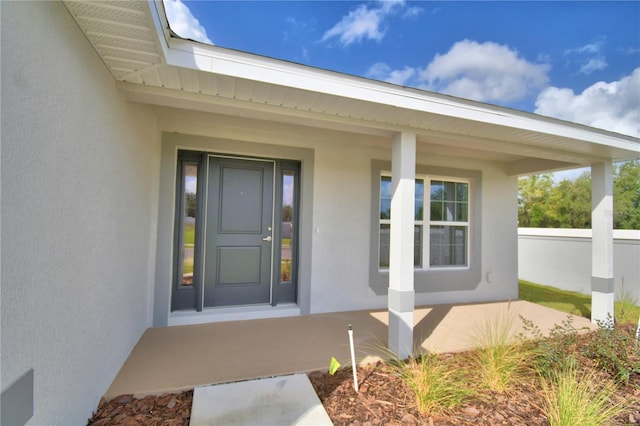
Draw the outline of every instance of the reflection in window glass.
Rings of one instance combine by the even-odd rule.
[[[283,171],[283,179],[282,183],[283,191],[283,202],[281,214],[282,221],[281,226],[281,257],[280,282],[290,282],[292,279],[292,247],[294,239],[294,202],[293,202],[295,190],[294,185],[294,172]]]
[[[181,267],[182,273],[181,286],[193,286],[193,280],[194,254],[196,226],[196,206],[197,178],[198,166],[194,164],[184,164],[182,169],[183,171],[183,182],[184,186],[183,197],[183,220],[182,239],[183,243],[182,248],[182,263]]]
[[[381,176],[380,187],[380,219],[391,219],[391,214],[392,182],[390,176]],[[424,180],[420,179],[416,179],[415,184],[415,220],[423,220],[424,198]]]
[[[430,236],[429,241],[430,265],[434,267],[451,266],[467,266],[468,216],[468,200],[469,184],[464,182],[450,182],[433,180],[431,184],[431,217]]]
[[[380,219],[390,219],[390,215],[392,190],[391,177],[387,176],[381,176],[380,193]]]
[[[390,258],[390,224],[381,224],[380,226],[379,239],[380,237],[379,246],[379,267],[384,269],[389,268]]]
[[[422,233],[423,225],[416,225],[414,231],[414,267],[418,268],[422,267],[422,239],[423,241]]]
[[[390,258],[390,224],[381,224],[380,226],[379,239],[379,267],[383,269],[389,268]],[[422,230],[424,228],[420,225],[415,225],[414,250],[414,267],[422,267]]]
[[[439,179],[432,180],[427,177],[417,177],[415,181],[415,203],[414,264],[415,268],[446,267],[463,267],[468,266],[469,221],[469,183]],[[382,175],[380,179],[379,246],[379,268],[384,269],[389,268],[390,250],[390,239],[392,186],[391,177]],[[425,206],[427,210],[425,215]]]
[[[430,262],[431,266],[466,266],[467,262],[466,257],[466,252],[467,230],[466,226],[442,226],[432,225],[430,228]]]
[[[390,176],[381,176],[380,185],[380,222],[379,245],[379,267],[385,269],[389,267],[390,226],[392,189],[392,180]],[[422,267],[422,253],[423,229],[422,222],[424,218],[424,199],[425,183],[424,179],[415,179],[415,219],[417,223],[415,227],[414,252],[414,267]]]
[[[431,181],[431,214],[430,221],[447,221],[466,222],[468,219],[468,183],[435,181]]]
[[[415,184],[415,220],[419,221],[423,220],[424,195],[424,180],[420,179],[416,179]]]

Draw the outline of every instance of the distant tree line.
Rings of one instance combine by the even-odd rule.
[[[185,206],[186,212],[185,212],[187,217],[195,217],[196,213],[196,193],[194,192],[186,192],[185,195]]]
[[[520,227],[563,228],[591,228],[591,178],[589,172],[585,172],[574,180],[563,180],[559,182],[554,182],[552,174],[535,175],[518,179],[518,218]],[[640,229],[640,161],[636,160],[618,164],[614,168],[613,184],[614,202],[614,229]]]

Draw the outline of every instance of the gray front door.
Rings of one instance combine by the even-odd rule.
[[[266,304],[271,303],[273,206],[274,192],[274,162],[209,156],[208,161],[208,171],[204,266],[204,307],[258,304]]]

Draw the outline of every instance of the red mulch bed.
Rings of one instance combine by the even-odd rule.
[[[140,399],[134,398],[130,395],[121,395],[108,401],[101,399],[97,411],[89,421],[89,425],[99,426],[108,425],[121,425],[130,426],[145,425],[188,426],[191,412],[193,390],[177,394],[168,394],[160,396],[149,396]]]
[[[416,408],[413,394],[387,365],[380,363],[358,369],[359,383],[359,394],[354,391],[352,372],[348,369],[342,369],[332,376],[322,372],[310,373],[310,379],[324,406],[335,425],[435,425],[548,425],[546,418],[542,413],[540,389],[528,384],[523,384],[504,394],[488,392],[479,398],[446,415],[430,416],[420,413]],[[156,425],[187,426],[189,422],[193,390],[177,394],[170,394],[159,396],[150,396],[140,399],[133,398],[129,395],[122,395],[109,401],[102,400],[97,411],[89,421],[88,425]],[[635,375],[629,385],[621,387],[616,397],[627,402],[629,408],[612,422],[617,425],[640,424],[640,377]]]
[[[335,425],[488,425],[549,425],[548,421],[542,412],[542,396],[540,388],[533,382],[520,384],[504,394],[487,391],[454,411],[438,416],[424,415],[417,410],[412,393],[389,366],[381,363],[359,369],[359,394],[354,392],[352,370],[340,370],[333,377],[323,373],[311,374],[310,378],[324,406]],[[612,422],[617,425],[640,424],[640,377],[636,374],[628,385],[620,387],[616,398],[627,402],[628,409]],[[450,355],[464,358],[464,354]]]

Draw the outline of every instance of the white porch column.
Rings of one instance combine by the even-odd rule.
[[[592,295],[592,310],[591,319],[593,323],[606,320],[609,314],[613,320],[614,310],[614,286],[613,263],[613,197],[612,164],[609,162],[593,163],[591,169],[592,191],[592,277],[591,281]]]
[[[413,351],[414,301],[415,297],[414,288],[414,231],[416,140],[415,134],[403,132],[395,136],[392,149],[392,185],[390,241],[389,289],[388,296],[389,323],[388,338],[389,349],[401,358],[407,358]]]

